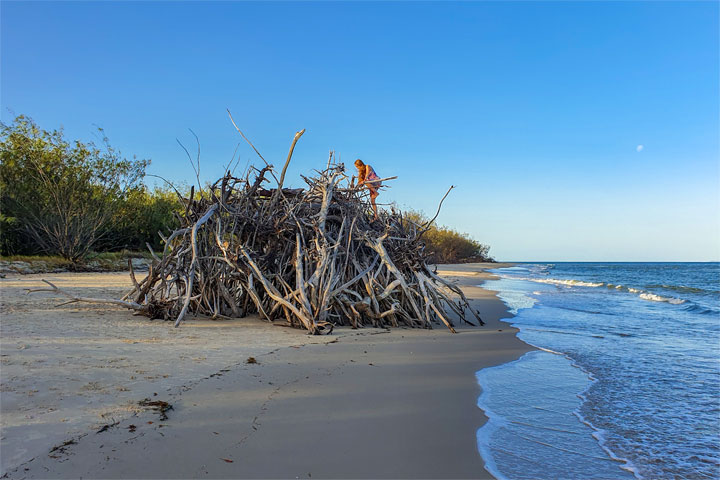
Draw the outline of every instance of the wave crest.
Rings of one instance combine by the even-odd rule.
[[[647,300],[659,302],[665,302],[673,304],[680,304],[685,303],[685,300],[672,297],[665,297],[647,292],[638,294],[640,298]]]
[[[545,278],[541,279],[527,278],[522,278],[519,280],[526,280],[541,283],[557,285],[574,286],[595,287],[599,287],[605,285],[604,283],[600,282],[587,282],[579,280],[572,280],[557,279]]]
[[[639,298],[650,301],[661,302],[677,305],[687,303],[686,299],[660,295],[641,289],[601,282],[593,282],[571,279],[534,278],[522,277],[524,278],[511,277],[518,280],[531,281],[537,283],[549,284],[554,285],[572,287],[588,287],[590,288],[605,287],[611,290],[627,292],[637,294]]]

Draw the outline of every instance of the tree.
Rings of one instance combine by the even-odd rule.
[[[119,152],[110,146],[102,130],[102,149],[93,143],[69,142],[65,139],[62,130],[47,131],[39,128],[31,118],[20,115],[10,124],[0,123],[0,207],[3,235],[15,235],[14,239],[3,240],[3,249],[17,248],[24,243],[35,250],[58,255],[73,262],[81,260],[106,233],[116,208],[126,197],[129,191],[139,186],[149,160],[124,159]]]

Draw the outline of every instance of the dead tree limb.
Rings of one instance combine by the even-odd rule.
[[[135,302],[110,299],[104,299],[85,297],[81,297],[73,295],[59,288],[48,280],[42,279],[42,281],[50,287],[32,288],[25,289],[27,294],[39,292],[49,292],[59,294],[70,298],[70,301],[62,303],[62,305],[79,302],[98,304],[110,304],[120,306],[145,313],[146,307]]]

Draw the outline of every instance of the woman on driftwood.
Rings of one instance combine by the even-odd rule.
[[[366,165],[361,159],[357,159],[354,164],[358,170],[358,186],[364,185],[369,189],[371,203],[374,214],[374,220],[378,220],[378,215],[377,206],[375,200],[379,194],[378,189],[382,184],[379,180],[381,179],[375,172],[370,165]]]

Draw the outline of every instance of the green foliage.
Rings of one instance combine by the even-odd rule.
[[[132,249],[145,249],[147,241],[155,250],[162,249],[162,238],[158,235],[159,231],[166,235],[180,225],[176,213],[181,213],[181,205],[177,195],[173,190],[157,188],[153,191],[149,191],[146,187],[142,186],[129,191],[125,198],[117,205],[113,214],[113,219],[108,229],[108,233],[98,243],[97,250],[115,250],[123,248]]]
[[[13,216],[9,216],[5,214],[6,210],[2,205],[2,190],[0,190],[0,254],[5,254],[9,252],[18,252],[27,251],[22,248],[21,239],[21,228],[17,218]]]
[[[426,251],[434,263],[455,263],[478,262],[494,261],[489,255],[490,247],[473,239],[468,235],[446,227],[438,227],[433,224],[421,237],[426,246]],[[419,226],[426,224],[429,220],[424,214],[411,210],[403,213],[404,219]]]
[[[109,226],[114,219],[117,207],[127,200],[129,192],[138,188],[149,161],[123,158],[118,151],[109,146],[107,138],[103,136],[103,149],[92,143],[70,142],[65,139],[62,130],[48,131],[40,129],[29,117],[18,116],[11,125],[0,123],[0,204],[2,235],[2,253],[36,253],[57,254],[73,262],[81,260],[109,230]]]

